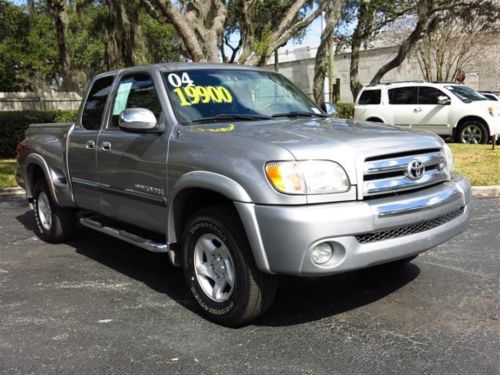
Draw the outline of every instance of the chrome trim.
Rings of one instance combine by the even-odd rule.
[[[403,175],[383,179],[367,181],[364,182],[364,196],[387,193],[399,192],[422,187],[448,180],[448,174],[445,169],[437,170],[439,169],[435,169],[428,171],[418,180],[413,180]]]
[[[415,159],[419,160],[427,167],[440,164],[445,162],[444,155],[440,152],[431,152],[433,153],[421,154],[417,154],[401,157],[391,158],[389,157],[385,159],[373,161],[364,162],[364,175],[373,175],[383,173],[402,171],[403,172],[407,171],[408,164]]]
[[[436,208],[453,202],[458,200],[462,197],[462,193],[457,189],[447,189],[422,198],[420,197],[392,203],[383,204],[376,207],[376,213],[378,217],[384,217],[395,216],[418,212]]]

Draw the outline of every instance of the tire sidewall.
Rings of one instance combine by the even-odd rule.
[[[56,217],[55,216],[54,206],[52,200],[50,193],[44,184],[36,184],[34,188],[33,195],[34,201],[33,201],[35,217],[36,226],[39,237],[46,241],[49,241],[53,235]],[[49,203],[52,217],[50,230],[45,229],[42,224],[41,221],[38,207],[39,197],[42,192],[46,193]]]
[[[189,222],[184,233],[184,263],[184,271],[187,285],[196,302],[201,308],[203,313],[216,321],[224,321],[243,314],[248,300],[249,290],[247,272],[240,249],[226,225],[222,221],[212,217],[204,216],[198,216]],[[196,242],[202,235],[207,233],[214,234],[225,244],[229,251],[233,260],[235,275],[235,281],[232,294],[227,301],[221,302],[217,302],[208,297],[198,282],[194,268],[194,250]]]

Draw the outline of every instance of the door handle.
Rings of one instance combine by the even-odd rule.
[[[95,142],[92,140],[88,140],[86,143],[86,149],[94,149],[95,145]]]
[[[416,109],[415,107],[413,111],[416,113],[423,111],[422,110],[422,108],[421,107],[417,107]]]
[[[110,151],[111,149],[111,143],[106,141],[104,142],[102,142],[101,146],[103,151]]]

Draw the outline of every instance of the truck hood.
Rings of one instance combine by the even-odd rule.
[[[294,119],[272,120],[215,124],[186,127],[191,132],[195,132],[215,134],[229,138],[225,140],[229,146],[232,138],[245,138],[244,144],[249,148],[259,147],[262,142],[271,143],[287,150],[298,160],[308,160],[315,159],[336,161],[345,169],[352,183],[358,180],[357,171],[365,158],[375,156],[416,150],[441,148],[443,141],[437,136],[432,133],[399,128],[389,125],[382,124],[330,118],[300,118]],[[240,139],[236,143],[241,144]]]

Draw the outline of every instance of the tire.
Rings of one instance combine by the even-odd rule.
[[[482,122],[477,120],[472,119],[467,121],[460,125],[457,133],[456,142],[467,144],[465,143],[478,144],[484,144],[488,142],[488,132],[486,128]]]
[[[33,188],[33,201],[36,224],[37,235],[44,241],[52,243],[60,243],[68,240],[74,235],[76,220],[74,209],[59,207],[53,200],[48,187],[45,181],[38,181]]]
[[[276,279],[272,275],[264,274],[257,269],[244,231],[238,216],[232,207],[222,206],[217,206],[203,209],[193,215],[185,227],[182,238],[183,246],[185,279],[189,290],[204,316],[219,324],[227,326],[237,326],[255,319],[265,313],[272,303],[276,290]]]

